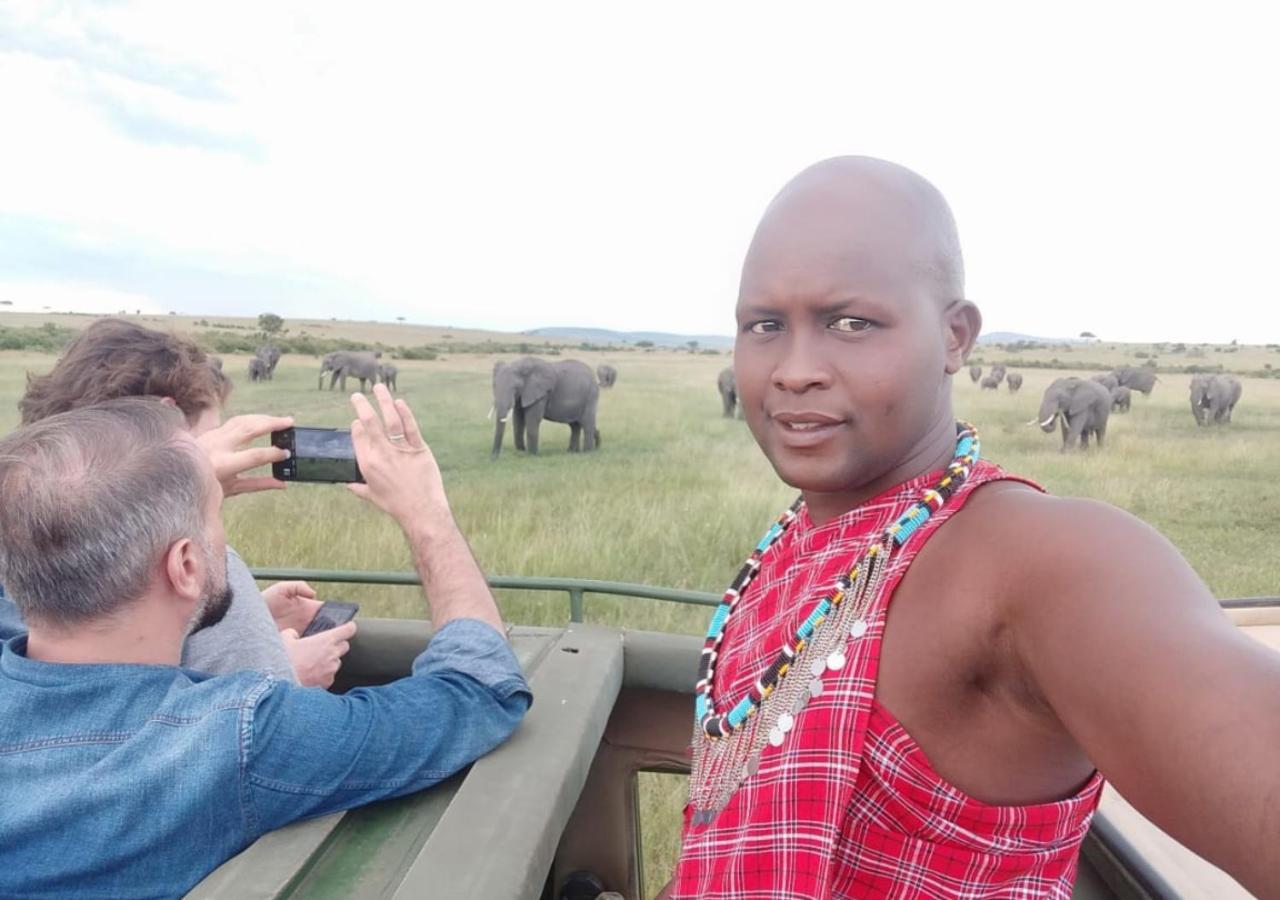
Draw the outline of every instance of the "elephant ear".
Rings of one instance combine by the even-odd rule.
[[[555,381],[554,372],[550,366],[531,368],[520,393],[522,407],[528,407],[548,397],[554,387]]]

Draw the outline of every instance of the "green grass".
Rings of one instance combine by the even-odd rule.
[[[542,456],[529,458],[507,446],[498,462],[490,462],[490,357],[470,356],[423,363],[399,361],[401,394],[411,403],[441,464],[457,518],[487,571],[497,574],[589,577],[720,591],[767,523],[795,493],[776,479],[741,421],[721,419],[715,377],[728,358],[669,353],[582,354],[592,367],[604,360],[618,366],[618,385],[602,393],[600,419],[604,447],[597,454],[569,455],[567,427],[547,423],[542,431]],[[1102,452],[1059,454],[1059,438],[1023,424],[1034,417],[1042,389],[1061,372],[1031,368],[1020,393],[981,391],[963,375],[955,382],[956,412],[980,427],[985,456],[1040,482],[1054,493],[1094,497],[1127,509],[1166,534],[1219,597],[1276,594],[1280,557],[1273,536],[1280,531],[1280,509],[1264,500],[1274,494],[1275,461],[1280,458],[1280,379],[1247,379],[1234,422],[1226,428],[1196,429],[1188,406],[1188,376],[1164,375],[1150,398],[1135,394],[1131,414],[1112,416]],[[225,507],[228,537],[252,565],[366,569],[409,569],[407,548],[392,523],[340,487],[297,485],[282,493],[234,498]],[[249,384],[246,357],[226,357],[226,369],[237,382],[230,411],[291,413],[300,424],[346,426],[352,416],[345,395],[316,390],[316,361],[286,355],[271,383]],[[683,790],[678,779],[646,778],[643,782],[644,841],[651,888],[656,890],[674,860]],[[656,602],[594,597],[587,602],[588,622],[697,634],[705,627],[706,610]],[[343,586],[332,593],[362,602],[365,615],[422,617],[426,606],[415,589]],[[25,370],[45,371],[54,361],[48,356],[0,352],[0,434],[13,427]],[[504,593],[499,598],[505,617],[523,623],[562,624],[568,613],[563,596]]]

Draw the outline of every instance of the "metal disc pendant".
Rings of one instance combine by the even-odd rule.
[[[826,665],[825,661],[820,658],[817,658],[812,661],[810,668],[811,674],[816,677],[821,675]]]
[[[794,726],[795,721],[793,716],[789,713],[782,713],[777,720],[777,728],[785,734],[789,732]]]
[[[824,686],[820,678],[815,678],[810,682],[808,690],[811,697],[819,697],[823,692]]]
[[[784,732],[775,726],[774,728],[770,730],[768,738],[769,744],[774,747],[779,747],[783,743],[785,736]]]
[[[807,704],[810,697],[809,691],[805,690],[797,697],[792,706],[792,714],[798,714],[803,710]]]
[[[866,621],[862,619],[859,619],[854,622],[850,628],[850,636],[854,638],[860,638],[868,631],[868,625]]]
[[[844,667],[847,661],[842,651],[837,650],[828,656],[826,660],[826,667],[833,671],[838,671]]]

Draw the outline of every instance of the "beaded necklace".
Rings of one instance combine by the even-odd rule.
[[[958,421],[955,453],[942,478],[934,487],[926,490],[884,531],[846,575],[841,575],[798,626],[795,634],[739,701],[719,713],[713,691],[716,659],[724,631],[744,592],[758,575],[765,555],[782,537],[798,517],[804,501],[798,498],[771,526],[736,575],[712,617],[701,654],[695,694],[694,756],[690,792],[695,825],[708,824],[726,804],[742,781],[756,773],[765,743],[778,748],[795,725],[795,719],[811,698],[822,694],[824,672],[841,670],[847,662],[844,650],[847,640],[860,638],[868,631],[867,612],[879,596],[889,558],[963,485],[979,455],[979,439],[975,427]],[[811,679],[786,677],[795,670]]]

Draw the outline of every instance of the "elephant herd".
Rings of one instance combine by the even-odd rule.
[[[1045,433],[1052,433],[1056,424],[1061,428],[1063,452],[1075,444],[1087,449],[1091,436],[1098,446],[1102,445],[1111,412],[1129,412],[1133,390],[1149,395],[1158,379],[1151,368],[1121,367],[1109,373],[1086,379],[1075,377],[1057,378],[1045,391],[1037,418],[1028,424],[1038,424]],[[1242,384],[1234,376],[1223,374],[1202,374],[1193,376],[1190,386],[1192,412],[1198,425],[1223,424],[1231,422],[1231,414],[1242,393]]]
[[[1004,365],[995,365],[984,378],[980,366],[972,365],[968,371],[972,382],[979,383],[982,389],[997,390],[1002,381],[1006,383],[1010,393],[1017,393],[1021,388],[1023,381],[1022,373],[1014,372],[1007,373]]]

